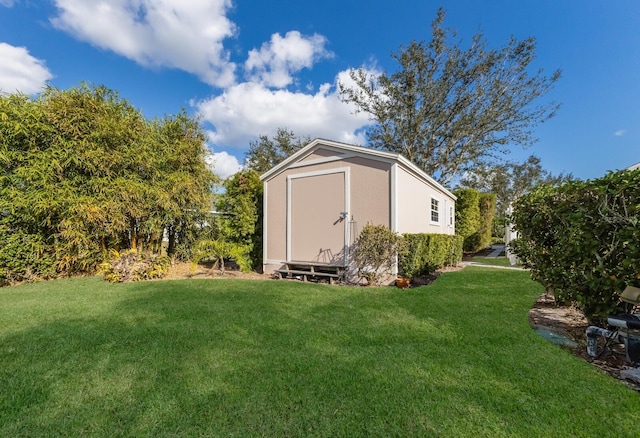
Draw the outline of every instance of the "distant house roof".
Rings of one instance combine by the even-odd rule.
[[[398,153],[388,152],[349,144],[320,138],[314,140],[310,143],[268,171],[261,175],[261,180],[267,180],[287,169],[290,164],[296,162],[312,152],[320,146],[346,151],[359,155],[367,156],[384,160],[396,161],[425,182],[437,188],[456,201],[457,197],[413,163]]]
[[[637,163],[627,168],[627,170],[635,170],[640,168],[640,162],[638,163]]]

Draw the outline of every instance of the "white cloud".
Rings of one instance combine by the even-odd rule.
[[[11,7],[18,2],[16,1],[18,0],[0,0],[0,6]]]
[[[224,39],[234,35],[236,27],[225,15],[231,4],[230,0],[54,0],[59,14],[50,20],[54,26],[76,37],[100,48],[112,51],[145,66],[177,68],[197,75],[202,81],[222,88],[233,84],[235,65],[229,61],[229,55],[223,46]]]
[[[259,50],[254,49],[249,52],[248,58],[245,63],[245,70],[248,81],[257,82],[265,86],[281,88],[288,86],[294,81],[292,75],[304,68],[311,68],[316,61],[334,56],[333,54],[325,49],[326,37],[317,34],[307,37],[296,31],[290,31],[283,37],[277,33],[272,35],[270,42],[265,42]]]
[[[627,131],[624,129],[620,129],[622,130],[618,130],[615,132],[614,133],[615,136],[621,136],[625,135]]]
[[[206,156],[206,161],[212,171],[221,178],[225,179],[243,169],[243,167],[236,157],[224,151],[220,152],[212,152]]]
[[[226,174],[239,169],[240,165],[235,157],[219,151],[221,147],[245,147],[260,135],[273,135],[278,128],[287,128],[300,136],[323,137],[362,145],[365,140],[360,129],[370,123],[366,114],[353,115],[355,107],[341,102],[336,89],[338,80],[349,82],[348,72],[340,72],[333,84],[325,83],[317,90],[310,84],[303,86],[304,91],[292,91],[286,88],[297,82],[296,74],[305,69],[311,69],[316,62],[334,56],[326,49],[327,41],[324,36],[316,34],[309,36],[296,31],[272,35],[270,40],[250,51],[244,64],[240,64],[247,82],[237,84],[235,74],[236,68],[223,44],[226,39],[235,35],[236,27],[226,16],[231,6],[231,0],[53,0],[58,14],[50,20],[54,26],[97,47],[115,52],[145,66],[178,68],[196,75],[202,80],[221,89],[221,93],[199,102],[195,106],[205,122],[211,123],[210,139],[217,151],[217,172]]]
[[[354,115],[355,108],[340,101],[335,84],[323,84],[315,94],[288,91],[283,89],[272,90],[260,84],[248,82],[229,87],[223,94],[198,103],[197,108],[204,121],[211,123],[216,129],[209,133],[210,141],[219,146],[247,147],[249,142],[261,135],[273,135],[278,128],[286,128],[301,136],[319,137],[356,144],[363,144],[365,140],[363,134],[356,132],[369,123],[368,116],[362,113]],[[336,81],[347,81],[348,72],[342,72],[336,77]]]
[[[28,94],[32,94],[41,91],[47,80],[52,79],[52,74],[46,67],[44,61],[38,59],[30,55],[27,49],[23,47],[15,47],[5,43],[0,43],[0,91],[12,93],[18,91]]]

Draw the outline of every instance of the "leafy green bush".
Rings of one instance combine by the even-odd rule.
[[[261,268],[263,264],[263,246],[262,242],[263,236],[262,226],[263,220],[263,184],[258,173],[251,169],[246,169],[228,178],[224,183],[225,192],[219,195],[216,209],[227,214],[217,218],[220,229],[220,240],[234,243],[238,247],[244,247],[247,251],[246,258],[250,266],[255,269]]]
[[[128,282],[145,280],[162,278],[167,274],[170,263],[170,259],[166,256],[152,255],[145,255],[134,250],[128,250],[121,253],[113,250],[114,258],[111,262],[104,262],[101,266],[101,271],[104,279],[112,283],[121,282]]]
[[[465,238],[476,232],[480,226],[480,209],[479,205],[480,193],[474,189],[466,188],[455,190],[454,193],[457,198],[455,212],[455,224],[456,234]]]
[[[353,261],[359,280],[365,279],[369,285],[379,285],[386,281],[392,276],[394,268],[396,264],[396,257],[401,257],[404,253],[404,243],[402,237],[385,226],[381,225],[375,225],[368,223],[363,228],[353,246]]]
[[[484,193],[478,193],[479,223],[477,230],[473,233],[465,238],[464,245],[464,251],[477,252],[489,246],[491,242],[493,220],[496,212],[496,195]]]
[[[245,246],[232,242],[228,242],[221,240],[214,240],[200,240],[194,246],[193,251],[192,266],[194,270],[198,263],[209,260],[214,262],[212,269],[219,269],[222,275],[224,275],[225,269],[225,259],[231,259],[235,261],[243,272],[250,270],[251,266],[251,262],[249,254],[249,246]]]
[[[576,303],[591,321],[601,321],[616,308],[620,292],[628,285],[640,286],[640,170],[611,173],[602,178],[590,181],[573,181],[557,187],[542,186],[521,197],[514,203],[513,224],[520,237],[510,244],[512,252],[517,255],[523,265],[531,270],[532,278],[553,291],[558,300]]]
[[[0,226],[0,233],[3,237],[0,241],[0,286],[11,285],[20,282],[51,278],[56,276],[55,264],[56,264],[55,256],[51,251],[51,247],[45,244],[43,237],[37,234],[31,234],[4,226]]]
[[[405,251],[399,258],[399,269],[403,276],[411,278],[432,273],[445,266],[454,266],[460,263],[462,259],[463,237],[456,235],[430,234],[404,234],[403,236],[406,246]]]
[[[65,90],[59,90],[48,86],[37,96],[0,93],[0,225],[8,225],[8,232],[0,231],[0,249],[6,249],[4,259],[0,261],[3,284],[25,278],[94,273],[110,249],[141,248],[158,252],[165,231],[169,241],[167,252],[172,255],[176,243],[181,243],[183,230],[193,226],[211,206],[213,184],[218,180],[206,163],[205,133],[201,125],[182,111],[178,115],[148,120],[116,92],[101,86],[82,85]]]

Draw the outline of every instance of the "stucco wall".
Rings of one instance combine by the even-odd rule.
[[[287,258],[287,180],[288,176],[340,168],[348,168],[349,178],[348,203],[349,207],[347,233],[348,244],[352,243],[355,238],[364,225],[368,222],[390,226],[391,209],[390,204],[391,198],[391,171],[392,163],[369,159],[364,157],[353,157],[338,159],[334,161],[306,165],[302,162],[295,163],[295,167],[287,169],[265,182],[265,272],[269,273],[278,268]],[[308,194],[313,197],[313,192]]]
[[[455,208],[455,200],[418,171],[392,156],[381,156],[371,157],[365,153],[340,149],[320,144],[309,154],[289,164],[279,173],[269,175],[265,181],[265,266],[265,274],[279,268],[287,261],[288,214],[291,210],[287,204],[288,177],[295,176],[294,181],[303,174],[308,178],[339,169],[346,174],[346,194],[345,203],[348,214],[345,235],[347,249],[367,223],[384,225],[401,233],[430,233],[455,234],[455,224],[449,224]],[[301,184],[296,187],[307,187],[309,198],[321,199],[322,206],[330,203],[323,190],[330,188],[322,186],[323,178],[317,178],[313,184]],[[439,219],[435,224],[431,219],[431,198],[438,199]],[[317,254],[319,248],[325,248],[320,238],[315,237],[302,245],[313,245]],[[308,214],[296,217],[306,217],[305,221],[326,220],[323,214]],[[303,235],[315,228],[310,224]],[[295,248],[299,248],[300,242],[296,242]]]
[[[392,163],[388,163],[359,157],[354,157],[344,162],[351,166],[351,197],[350,202],[351,208],[349,217],[351,224],[351,242],[356,238],[363,226],[369,223],[391,227],[391,173]]]
[[[286,197],[287,185],[286,174],[281,174],[266,182],[264,188],[264,215],[265,219],[264,228],[264,242],[265,250],[263,256],[265,273],[270,273],[279,267],[278,262],[286,260],[286,219],[287,201]],[[273,266],[275,262],[278,266]]]
[[[397,178],[397,215],[396,219],[397,231],[401,233],[423,233],[446,234],[454,234],[456,225],[450,225],[450,215],[455,213],[455,202],[453,198],[421,180],[415,175],[402,167],[398,165]],[[439,208],[439,221],[435,223],[431,221],[431,198],[437,199]]]

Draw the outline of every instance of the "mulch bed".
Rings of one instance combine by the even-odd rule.
[[[575,356],[594,365],[631,388],[640,392],[640,384],[621,377],[620,372],[627,368],[631,368],[631,364],[627,363],[624,348],[621,344],[613,345],[597,358],[590,357],[587,353],[586,344],[586,329],[589,325],[583,313],[578,309],[574,307],[558,305],[551,293],[544,293],[538,299],[529,313],[529,322],[533,329],[543,328],[564,336],[578,345],[574,348],[563,346],[557,347],[568,350]],[[603,351],[604,340],[600,339],[599,351]]]

